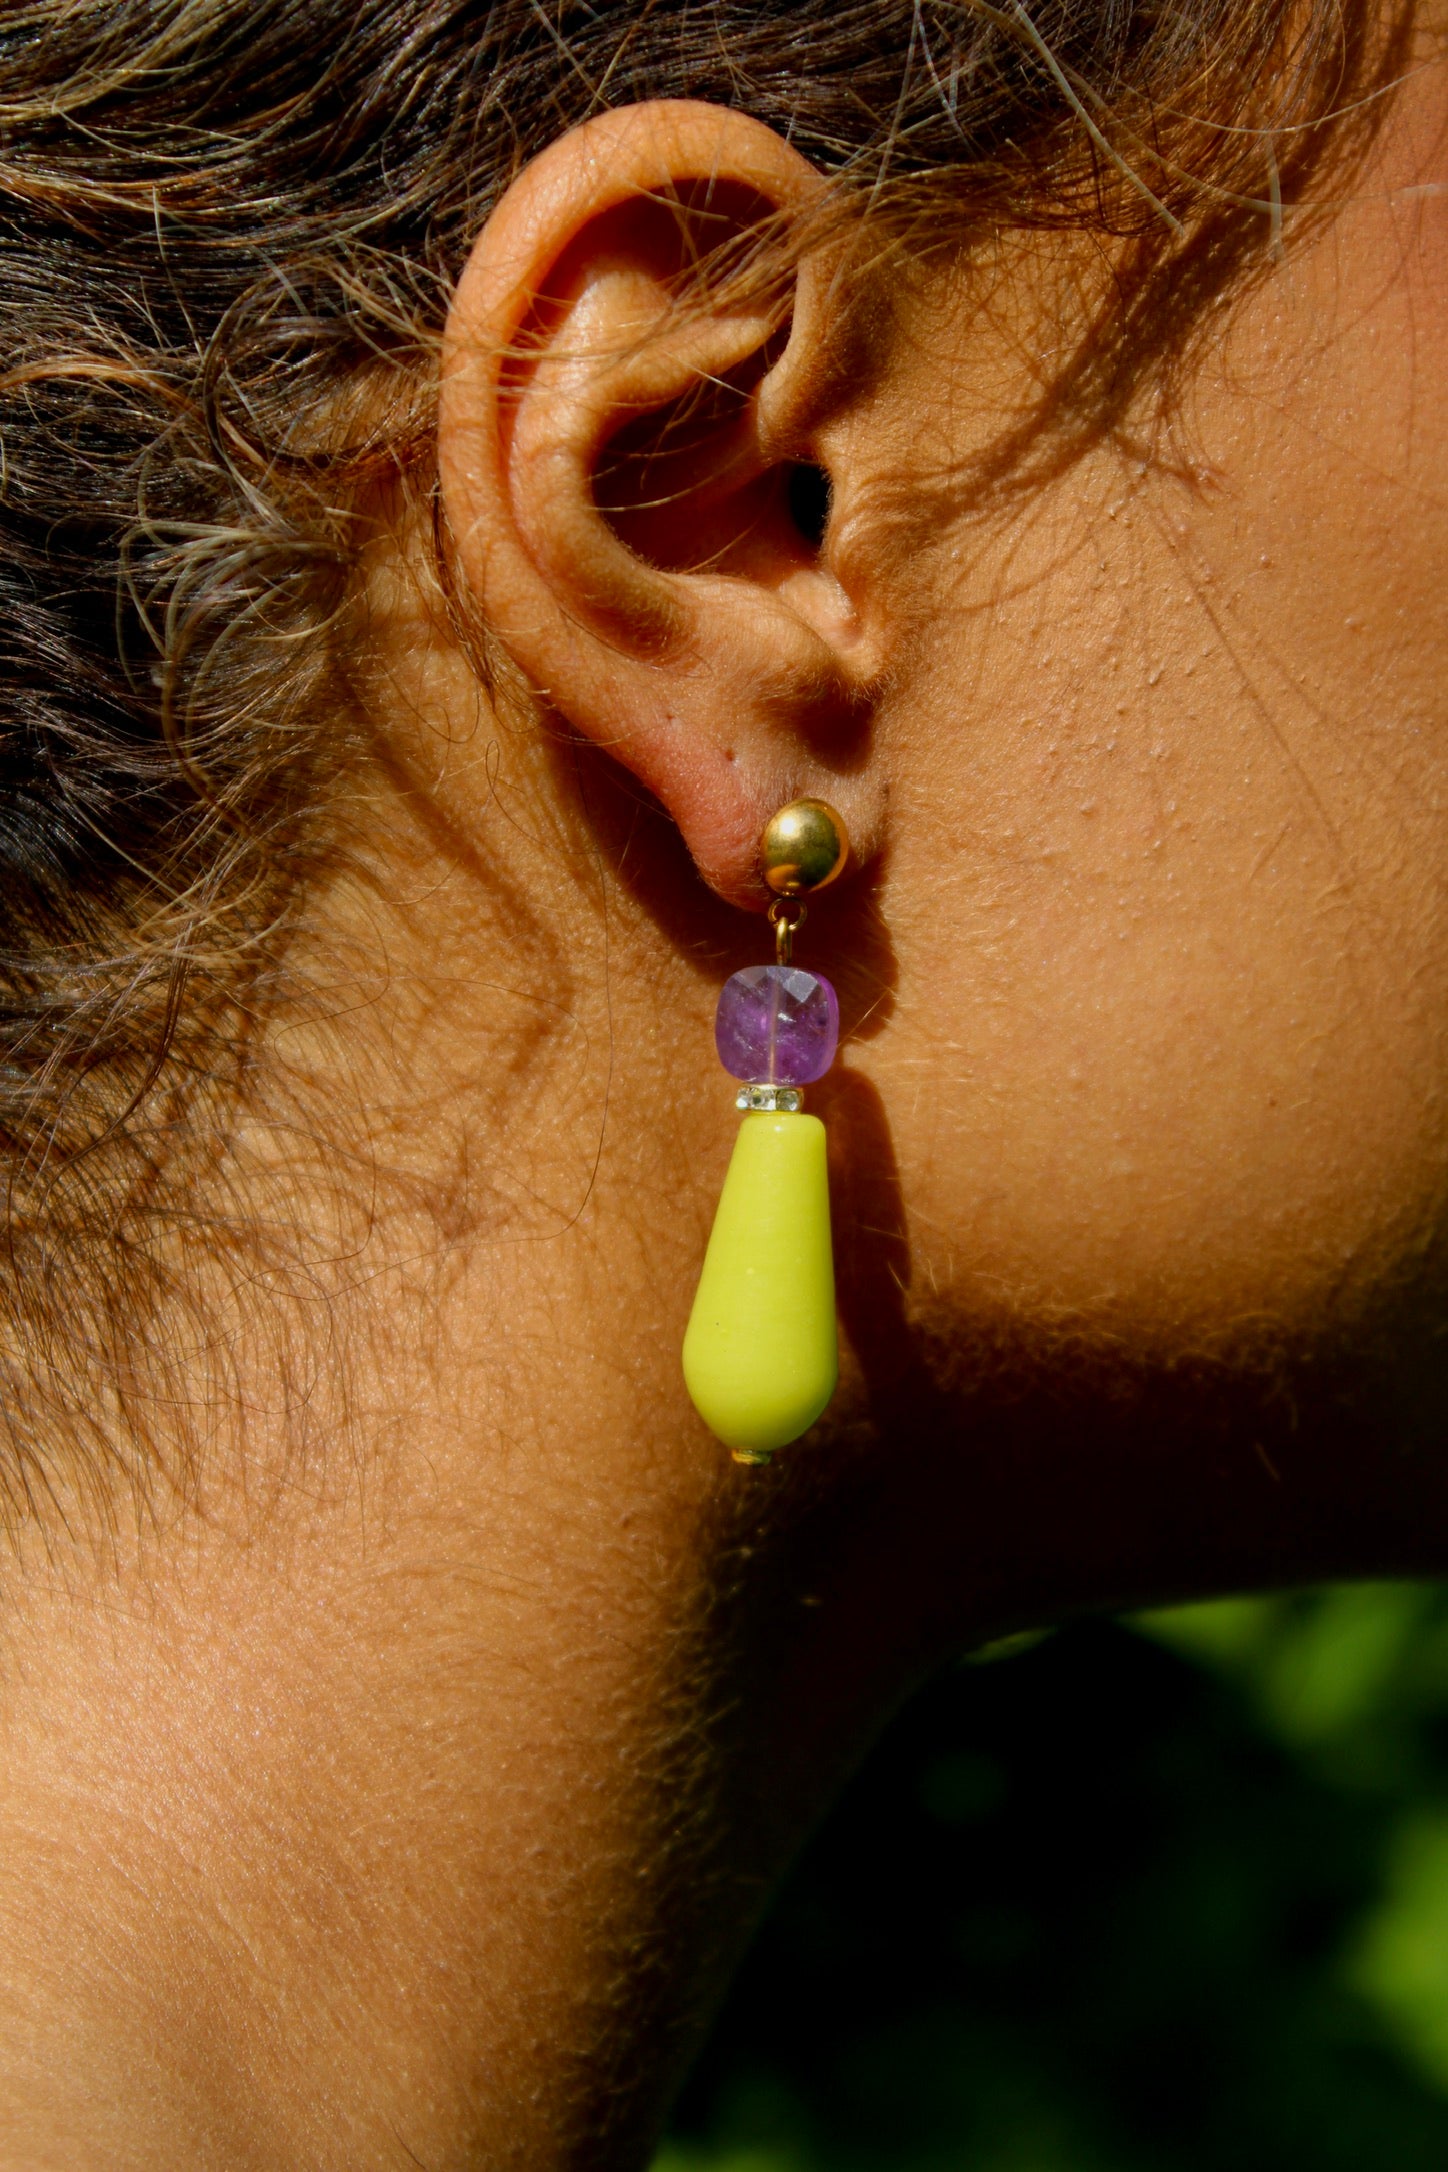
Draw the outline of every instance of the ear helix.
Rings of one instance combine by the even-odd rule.
[[[683,1347],[685,1384],[700,1415],[741,1464],[768,1464],[774,1451],[802,1435],[824,1411],[837,1385],[838,1361],[825,1131],[820,1119],[803,1113],[803,1088],[828,1072],[838,1043],[838,1003],[831,982],[792,963],[793,936],[806,917],[805,897],[834,881],[848,861],[848,837],[842,818],[824,801],[803,798],[781,809],[766,826],[760,842],[760,871],[776,897],[768,915],[776,934],[776,962],[736,972],[723,987],[716,1016],[716,1045],[724,1068],[741,1081],[735,1105],[744,1112],[714,1223]]]

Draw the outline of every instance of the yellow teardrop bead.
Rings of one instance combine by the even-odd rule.
[[[763,1459],[807,1430],[828,1404],[837,1382],[838,1358],[824,1125],[808,1114],[752,1112],[743,1117],[722,1192],[683,1348],[683,1372],[693,1403],[713,1432],[731,1448]]]

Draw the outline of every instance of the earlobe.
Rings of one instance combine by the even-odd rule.
[[[460,571],[477,604],[530,683],[571,725],[624,761],[673,814],[706,880],[738,904],[767,903],[754,866],[755,840],[773,807],[808,790],[840,802],[867,850],[874,821],[857,758],[860,723],[881,660],[830,566],[818,511],[828,486],[816,473],[809,517],[801,519],[798,473],[831,386],[822,276],[808,261],[787,280],[710,277],[712,267],[806,210],[822,185],[808,164],[763,125],[722,108],[665,103],[615,110],[562,139],[525,170],[487,224],[460,282],[446,334],[440,419],[439,466]]]

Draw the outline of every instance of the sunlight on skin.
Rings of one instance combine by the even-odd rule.
[[[1448,375],[1448,196],[1420,190],[1446,167],[1425,84],[1426,114],[1361,185],[1359,199],[1210,336],[1182,412],[1164,431],[1100,449],[1019,511],[963,508],[908,565],[920,632],[896,668],[878,727],[892,788],[889,858],[881,902],[901,971],[890,1027],[851,1057],[881,1086],[914,1220],[918,1275],[950,1305],[1076,1318],[1169,1348],[1259,1331],[1333,1328],[1439,1237],[1445,1164],[1445,789],[1441,662],[1448,639]],[[859,425],[887,479],[912,435],[963,467],[995,423],[979,384],[1009,382],[1015,340],[982,358],[969,282],[902,350],[900,366]]]
[[[841,399],[808,290],[758,428],[760,461],[798,422],[836,491],[824,563],[770,579],[661,573],[630,554],[592,499],[598,387],[488,407],[489,326],[506,284],[486,235],[455,306],[440,466],[464,575],[506,649],[490,703],[450,623],[407,507],[382,506],[360,594],[356,697],[380,754],[352,809],[365,867],[313,907],[316,1010],[277,1029],[276,1052],[322,1112],[310,1137],[255,1116],[236,1149],[289,1172],[297,1218],[337,1232],[308,1302],[332,1338],[307,1408],[323,1452],[299,1450],[263,1359],[241,1352],[243,1478],[219,1455],[197,1519],[32,1541],[8,1612],[0,1846],[0,2166],[379,2165],[530,2167],[638,2162],[707,2002],[783,1861],[885,1711],[945,1653],[1068,1611],[1332,1573],[1443,1565],[1444,1481],[1401,1450],[1438,1433],[1448,947],[1443,659],[1448,650],[1448,230],[1441,74],[1414,82],[1351,206],[1289,254],[1205,343],[1174,419],[1092,450],[1016,504],[971,494],[972,459],[1018,399],[1020,344],[1058,260],[992,313],[962,275],[899,316],[858,396]],[[802,787],[841,805],[860,848],[857,876],[811,918],[809,959],[839,977],[855,1039],[818,1105],[833,1137],[847,1377],[831,1418],[777,1473],[742,1480],[688,1411],[677,1352],[735,1117],[709,1032],[717,985],[763,948],[751,856],[760,820]],[[540,292],[568,250],[586,288],[589,192],[609,165],[574,143],[511,198],[508,262]],[[716,114],[718,167],[805,188],[795,155]],[[669,165],[686,123],[647,112],[616,125],[615,154]],[[687,369],[724,368],[741,335],[735,319],[698,346]],[[614,278],[622,229],[589,307],[639,290]]]

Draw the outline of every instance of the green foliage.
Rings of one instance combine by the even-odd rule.
[[[1448,1590],[1389,1584],[1202,1606],[1065,1632],[1003,1665],[960,1669],[928,1690],[897,1722],[803,1858],[777,1902],[685,2093],[655,2172],[1221,2172],[1430,2172],[1448,2164]]]

